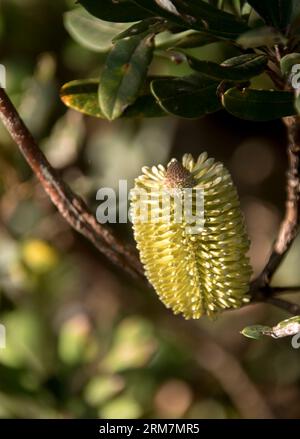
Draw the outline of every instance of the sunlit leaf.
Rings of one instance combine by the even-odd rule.
[[[254,339],[257,340],[263,337],[266,333],[271,331],[271,328],[267,326],[259,325],[253,325],[251,326],[245,327],[241,332],[241,334],[248,338]]]
[[[112,39],[119,33],[126,29],[126,25],[119,23],[109,23],[94,17],[83,9],[77,8],[64,14],[64,24],[67,30],[74,40],[90,50],[102,52],[107,51],[112,45]]]
[[[61,98],[65,105],[78,111],[86,115],[105,119],[105,117],[99,106],[98,94],[99,82],[96,78],[89,80],[77,80],[69,82],[63,86],[60,93]],[[149,89],[149,82],[148,79],[133,105],[129,106],[121,116],[122,117],[159,117],[165,115],[165,113],[157,103]]]

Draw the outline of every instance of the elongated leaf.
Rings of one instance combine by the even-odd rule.
[[[201,0],[190,0],[186,2],[175,0],[133,0],[138,6],[143,7],[154,15],[163,16],[174,22],[184,26],[189,29],[200,30],[227,39],[235,39],[239,35],[247,30],[248,28],[247,24],[233,15],[218,9],[211,5]]]
[[[248,338],[258,340],[264,336],[266,334],[272,331],[272,328],[268,326],[258,325],[254,325],[246,327],[241,331],[241,334]]]
[[[293,336],[299,334],[300,334],[300,316],[295,316],[285,320],[277,324],[276,326],[272,327],[257,325],[248,326],[241,331],[241,334],[249,338],[255,339],[259,339],[263,336],[269,336],[273,338],[281,338],[289,336]],[[299,341],[297,341],[297,349],[299,346]]]
[[[240,45],[245,49],[254,48],[265,46],[270,47],[274,46],[276,44],[284,43],[287,41],[280,32],[273,28],[267,26],[263,26],[246,32],[242,34],[238,37],[237,42]]]
[[[64,14],[64,24],[67,30],[74,40],[83,46],[91,50],[99,52],[106,52],[112,45],[112,39],[118,34],[126,29],[126,25],[119,23],[109,23],[94,17],[82,8],[78,8]]]
[[[218,38],[217,38],[213,35],[202,32],[192,32],[192,33],[185,35],[180,36],[180,33],[176,42],[172,45],[172,47],[179,48],[192,48],[199,47],[218,41]]]
[[[224,63],[220,64],[213,62],[200,60],[191,56],[187,56],[188,61],[192,69],[199,71],[202,74],[216,80],[241,81],[247,80],[262,73],[266,67],[268,60],[266,56],[250,54],[248,55],[243,55],[226,60]]]
[[[162,18],[156,17],[151,17],[139,22],[134,24],[130,27],[116,36],[114,39],[114,41],[124,38],[146,33],[152,33],[156,34],[156,33],[165,31],[171,25],[168,25],[168,21]]]
[[[281,30],[285,29],[289,23],[293,12],[293,4],[292,0],[248,0],[248,2],[264,20],[267,24],[275,27]]]
[[[151,90],[161,107],[167,112],[171,114],[186,118],[197,118],[217,111],[222,107],[217,97],[217,90],[218,82],[199,75],[191,75],[191,76],[180,78],[153,80],[151,84]]]
[[[130,105],[135,101],[146,77],[148,68],[153,56],[153,36],[140,35],[118,41],[110,52],[108,56],[103,70],[101,76],[99,88],[99,104],[102,112],[108,120],[113,120],[119,117],[125,110]]]
[[[95,79],[91,79],[89,80],[77,80],[69,82],[62,87],[60,94],[62,100],[65,105],[86,115],[92,116],[104,119],[106,119],[99,106],[98,96],[99,80]],[[160,117],[166,115],[166,114],[156,102],[155,98],[151,95],[149,85],[150,77],[140,94],[133,105],[129,106],[122,115],[121,117]]]
[[[116,0],[79,0],[79,3],[91,14],[96,17],[106,21],[122,23],[127,22],[132,22],[141,20],[150,16],[151,14],[139,7],[130,0],[114,1]]]
[[[239,118],[256,121],[267,121],[295,114],[296,112],[294,108],[294,94],[291,92],[283,91],[261,90],[248,89],[240,90],[236,88],[231,88],[223,94],[222,101],[223,105],[228,112]]]
[[[168,31],[158,34],[155,39],[155,47],[162,50],[172,48],[193,48],[203,46],[220,40],[219,38],[211,34],[203,32],[197,32],[189,30],[185,30],[185,31],[177,33],[172,33]]]

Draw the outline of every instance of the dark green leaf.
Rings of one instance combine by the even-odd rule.
[[[168,79],[161,79],[152,81],[151,86],[152,92],[163,109],[167,112],[171,114],[186,118],[197,118],[217,111],[222,107],[217,97],[217,90],[218,82],[199,75],[192,75],[187,77]]]
[[[124,22],[132,22],[141,20],[150,16],[148,12],[134,4],[131,0],[123,0],[119,1],[111,0],[79,0],[79,2],[88,12],[96,17],[106,21],[123,23]]]
[[[77,8],[64,14],[64,24],[68,32],[74,39],[76,41],[83,46],[91,50],[102,52],[109,50],[112,45],[112,40],[116,35],[124,30],[126,25],[118,23],[109,23],[96,18],[81,8]]]
[[[203,61],[193,57],[187,56],[188,61],[192,69],[196,70],[208,77],[217,80],[240,81],[245,81],[263,72],[267,64],[268,60],[264,55],[247,54],[249,55],[243,55],[226,60],[226,62],[219,64],[209,61]]]
[[[148,68],[153,56],[153,35],[140,35],[133,37],[119,40],[111,50],[106,60],[101,76],[99,88],[99,104],[102,112],[108,120],[113,120],[119,117],[125,110],[130,105],[135,101],[146,77]]]
[[[274,46],[276,44],[285,43],[286,39],[275,29],[267,26],[264,26],[259,28],[253,29],[244,33],[238,37],[237,42],[240,45],[245,49],[254,48],[265,46],[270,47]]]
[[[207,3],[201,0],[190,0],[189,2],[185,2],[176,0],[133,0],[136,5],[143,7],[153,14],[156,15],[165,17],[176,23],[184,26],[189,29],[193,29],[202,31],[228,39],[234,39],[249,28],[246,23],[238,19],[233,15],[218,9]]]
[[[64,85],[61,90],[60,96],[65,105],[86,115],[92,116],[105,119],[104,115],[100,109],[99,105],[98,96],[99,81],[95,78],[90,80],[78,80],[72,81]],[[122,115],[122,117],[159,117],[165,115],[165,114],[156,102],[154,97],[150,94],[149,83],[151,77],[132,106],[129,106]]]
[[[223,105],[227,111],[237,117],[248,120],[259,121],[267,121],[295,114],[294,103],[294,95],[292,92],[284,91],[260,90],[248,89],[240,90],[237,88],[231,88],[222,95],[222,101]]]
[[[156,17],[151,17],[139,22],[134,24],[130,27],[116,36],[114,39],[114,41],[128,37],[131,37],[136,35],[148,33],[152,33],[156,34],[156,33],[165,31],[169,26],[168,21],[162,18]]]
[[[186,35],[178,36],[178,40],[172,44],[172,47],[179,48],[192,48],[199,47],[218,41],[218,38],[210,34],[202,32],[193,32]]]
[[[248,0],[248,2],[255,10],[264,20],[267,24],[276,27],[277,29],[284,30],[290,22],[291,17],[293,9],[292,0]]]

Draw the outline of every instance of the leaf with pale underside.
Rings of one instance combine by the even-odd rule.
[[[110,23],[96,18],[81,8],[80,8],[64,13],[64,24],[67,30],[73,39],[87,49],[99,52],[104,52],[110,49],[112,45],[112,39],[118,34],[126,29],[126,25],[119,23]]]

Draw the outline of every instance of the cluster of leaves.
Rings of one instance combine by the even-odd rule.
[[[74,38],[89,49],[108,52],[100,79],[71,81],[62,88],[61,97],[65,104],[85,114],[112,120],[122,117],[158,117],[168,114],[188,118],[197,118],[224,108],[230,113],[242,119],[264,121],[292,115],[300,109],[300,103],[290,83],[292,66],[300,62],[300,34],[299,30],[300,8],[298,0],[96,0],[80,0],[81,7],[67,13],[65,17],[65,25]],[[149,71],[153,58],[163,55],[178,63],[186,63],[192,72],[184,76],[153,76]],[[189,51],[213,43],[225,43],[231,47],[236,55],[219,63],[196,58]],[[266,89],[256,89],[253,79],[262,74],[271,78]]]

